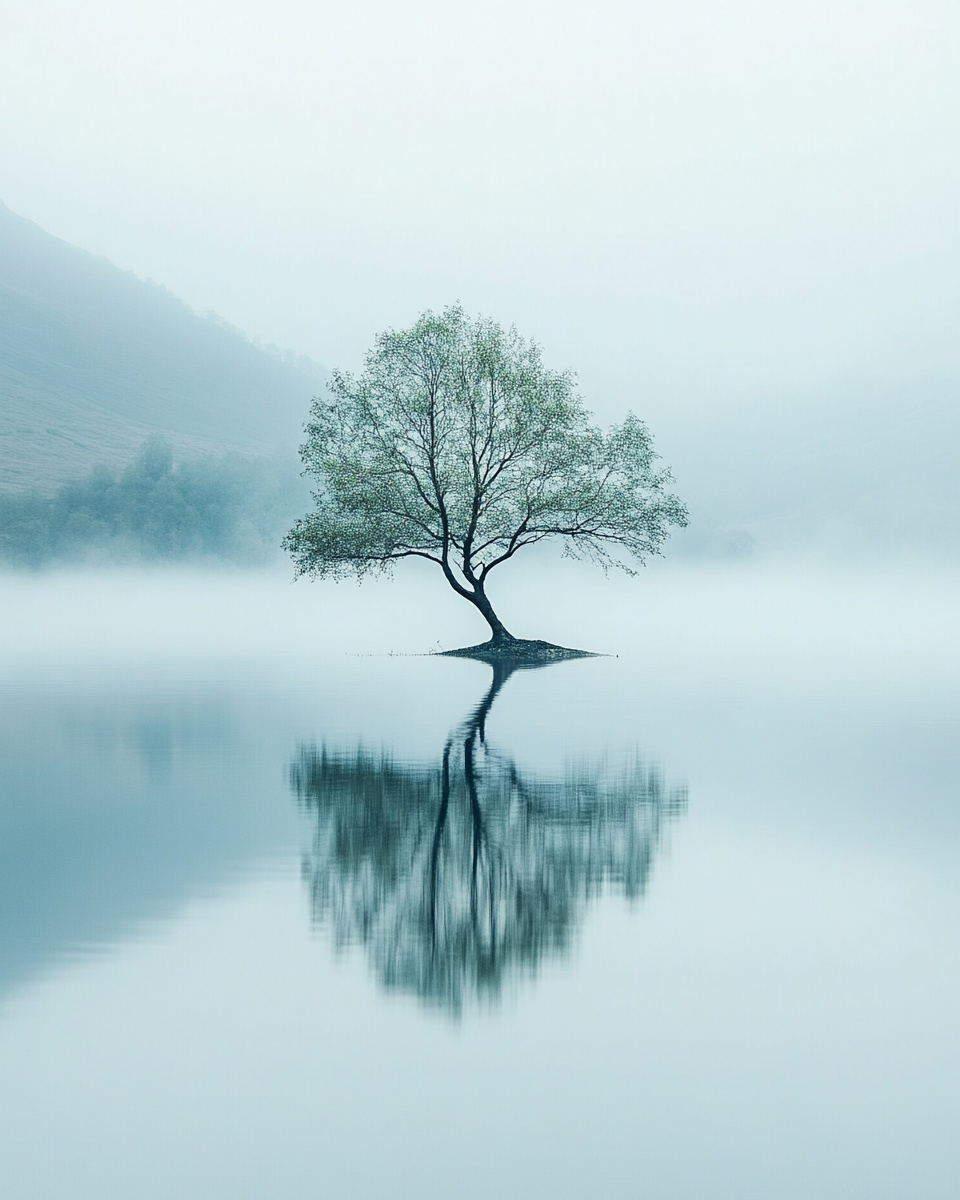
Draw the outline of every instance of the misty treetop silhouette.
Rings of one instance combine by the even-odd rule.
[[[314,510],[295,524],[284,541],[300,575],[335,579],[388,570],[399,560],[421,557],[438,565],[451,588],[480,612],[490,628],[489,642],[454,653],[536,660],[582,653],[512,636],[495,610],[486,589],[491,572],[526,547],[551,539],[563,542],[565,554],[634,573],[634,566],[659,553],[672,525],[686,525],[686,508],[667,488],[673,477],[658,461],[647,426],[632,413],[606,433],[591,424],[570,372],[545,368],[539,346],[488,318],[469,318],[460,306],[451,306],[438,316],[426,311],[410,329],[379,334],[359,376],[334,371],[327,399],[315,398],[301,453],[306,473],[316,482]]]
[[[52,496],[39,491],[0,494],[0,564],[34,569],[55,563],[229,562],[246,565],[265,564],[279,556],[279,538],[304,501],[305,490],[291,455],[243,456],[233,452],[174,461],[173,446],[156,435],[145,441],[134,461],[120,474],[103,464],[81,478],[61,485]]]

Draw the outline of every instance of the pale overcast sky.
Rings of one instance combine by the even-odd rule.
[[[253,335],[308,353],[329,365],[355,366],[375,331],[455,299],[539,337],[554,364],[578,369],[589,402],[612,414],[630,405],[651,416],[742,400],[792,402],[807,392],[960,376],[960,4],[952,2],[668,0],[628,3],[299,3],[293,0],[169,3],[3,0],[0,6],[0,200],[50,231],[172,289],[200,312],[212,308]]]

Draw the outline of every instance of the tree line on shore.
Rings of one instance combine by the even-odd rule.
[[[135,461],[120,473],[106,466],[96,467],[83,478],[63,484],[53,495],[37,492],[0,494],[0,562],[10,567],[33,569],[56,564],[140,563],[184,561],[215,561],[254,566],[280,558],[280,538],[303,506],[306,493],[294,456],[248,457],[232,452],[175,462],[168,442],[156,436],[145,441]]]

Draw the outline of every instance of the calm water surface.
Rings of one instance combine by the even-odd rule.
[[[724,579],[699,587],[654,583],[643,619],[614,593],[607,632],[622,654],[497,676],[481,663],[344,652],[328,643],[306,657],[291,650],[303,632],[292,609],[277,619],[291,637],[232,651],[210,632],[181,650],[172,631],[204,606],[233,619],[189,582],[137,652],[113,628],[96,640],[93,591],[73,590],[70,611],[87,599],[86,636],[73,656],[37,633],[7,639],[0,702],[0,1153],[3,1197],[20,1198],[513,1197],[955,1197],[960,1176],[957,1136],[960,1011],[960,685],[953,603],[960,589],[896,591],[878,608],[874,581],[813,586]],[[265,623],[275,598],[255,589],[236,603]],[[22,592],[5,614],[27,626],[38,601]]]

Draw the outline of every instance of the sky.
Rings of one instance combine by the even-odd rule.
[[[645,3],[302,3],[292,0],[177,3],[3,0],[0,18],[0,200],[55,234],[172,289],[200,313],[211,309],[254,336],[310,355],[328,366],[356,368],[376,332],[456,300],[538,339],[550,364],[577,370],[588,405],[610,418],[632,407],[665,431],[739,408],[837,403],[837,397],[946,385],[960,378],[960,342],[955,335],[960,287],[960,6],[932,1],[657,0]]]

